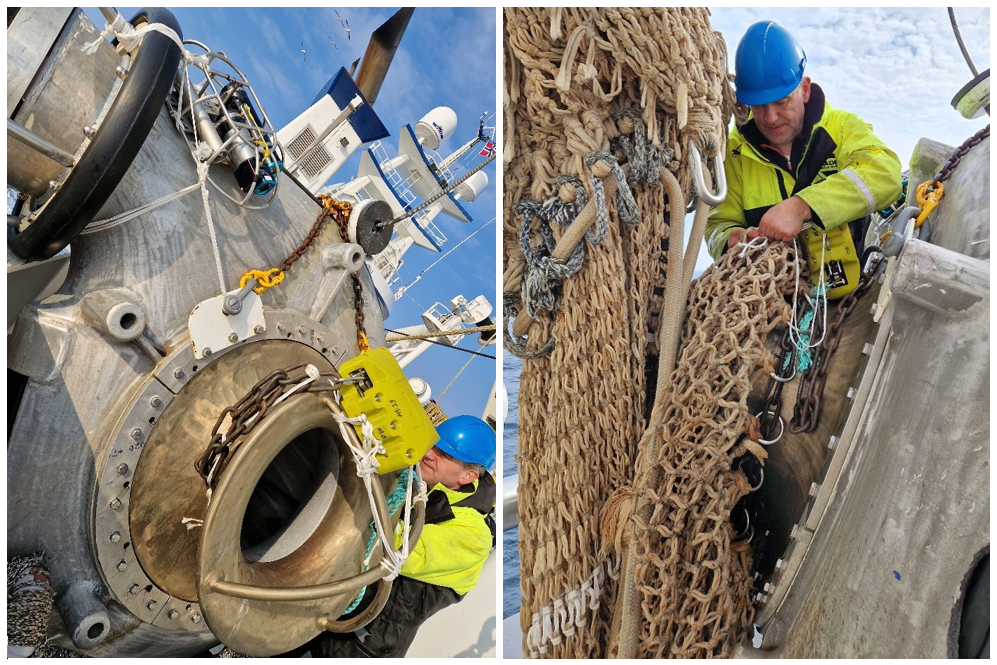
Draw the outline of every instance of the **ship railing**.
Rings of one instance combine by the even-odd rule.
[[[432,221],[432,220],[424,211],[416,215],[412,218],[419,228],[440,247],[449,240]]]

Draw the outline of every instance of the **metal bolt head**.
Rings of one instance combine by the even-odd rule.
[[[167,615],[170,620],[176,620],[179,616],[179,612],[175,609],[173,609],[169,611],[168,615]]]
[[[775,562],[775,567],[777,570],[781,570],[785,565],[785,561],[782,559],[777,559],[776,564]]]
[[[58,192],[61,188],[61,184],[58,182],[54,180],[50,180],[48,186],[49,184],[49,189],[53,191],[54,192]]]
[[[286,328],[285,324],[283,322],[279,321],[277,324],[277,330],[280,332],[284,332]]]
[[[87,139],[92,139],[95,133],[95,128],[92,126],[86,126],[82,129]]]
[[[204,347],[203,354],[202,352],[203,357],[210,357],[212,353],[211,349],[206,347],[205,349]]]
[[[767,603],[768,597],[765,593],[761,593],[757,595],[757,599],[759,603],[763,604]]]
[[[126,78],[128,71],[122,66],[116,66],[115,73],[120,79],[124,80]]]
[[[846,398],[850,400],[854,397],[855,391],[854,387],[849,387],[849,388],[846,394]]]
[[[816,495],[818,488],[817,482],[813,482],[811,485],[809,490],[808,495],[812,497]]]
[[[228,340],[233,343],[240,341],[238,335],[234,332],[233,332],[228,336]]]
[[[770,593],[773,591],[774,587],[772,584],[767,582],[765,584],[763,588],[765,592],[766,593]]]
[[[134,428],[131,432],[131,437],[136,441],[141,441],[143,437],[143,431],[139,428]]]
[[[113,543],[118,543],[121,539],[121,535],[119,531],[113,531],[109,536],[109,541]]]
[[[162,406],[162,399],[158,396],[152,396],[150,399],[150,407],[158,409]]]
[[[128,590],[130,594],[135,595],[139,593],[141,589],[140,585],[136,583],[131,585]]]
[[[873,303],[871,308],[870,311],[870,315],[875,315],[877,311],[878,307],[878,303]]]
[[[795,539],[798,533],[798,528],[799,528],[798,524],[794,524],[791,530],[790,537],[791,539]]]
[[[829,449],[834,449],[837,440],[836,436],[832,435],[830,438],[828,446]]]
[[[258,335],[262,334],[266,331],[263,325],[256,325],[254,329],[254,333]]]
[[[116,564],[116,569],[120,572],[124,572],[127,568],[127,563],[125,560],[121,560]]]
[[[319,334],[317,334],[316,337],[316,341],[320,344],[324,343],[324,339],[323,335]]]
[[[862,352],[864,355],[871,355],[872,352],[874,347],[871,343],[865,343],[863,347]]]
[[[303,336],[307,334],[307,329],[303,326],[299,326],[298,331],[299,334]]]
[[[152,611],[155,610],[158,605],[157,601],[153,599],[148,602],[146,606],[148,610]]]
[[[121,501],[117,497],[108,504],[110,508],[115,511],[120,511],[122,507]]]
[[[173,373],[174,378],[178,380],[184,380],[185,376],[185,373],[183,369],[179,368],[177,368]]]
[[[122,463],[117,466],[117,471],[119,475],[125,475],[129,472],[129,467],[127,463]]]
[[[196,624],[200,623],[201,621],[201,615],[198,613],[194,613],[191,617],[191,621]]]

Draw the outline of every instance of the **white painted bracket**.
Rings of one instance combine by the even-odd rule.
[[[266,331],[266,326],[262,302],[259,295],[251,291],[242,302],[242,311],[235,315],[225,315],[222,310],[225,298],[238,294],[239,289],[202,301],[191,312],[188,322],[188,326],[195,359],[208,357],[252,336],[261,334]]]

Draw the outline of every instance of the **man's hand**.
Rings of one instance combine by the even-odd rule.
[[[759,236],[759,229],[754,227],[748,228],[736,228],[732,230],[728,240],[728,248],[732,248],[741,241],[747,242]]]
[[[758,230],[759,235],[775,240],[790,242],[800,233],[804,223],[812,218],[811,208],[800,197],[794,196],[769,209],[763,216],[760,222]]]

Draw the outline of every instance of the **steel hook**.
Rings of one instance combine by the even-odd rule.
[[[691,158],[695,186],[698,198],[712,207],[719,206],[725,200],[727,193],[727,187],[722,158],[719,153],[714,159],[717,182],[717,193],[713,194],[707,190],[702,171],[702,163],[699,152],[694,142],[690,139],[688,143]]]

